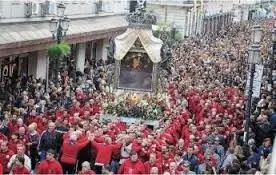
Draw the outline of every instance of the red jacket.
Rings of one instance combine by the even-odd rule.
[[[75,164],[77,160],[77,158],[79,151],[87,145],[90,141],[86,140],[87,141],[81,142],[77,141],[76,143],[70,143],[70,140],[64,140],[62,147],[62,153],[60,161],[63,163],[70,164]]]
[[[63,174],[63,170],[59,162],[55,160],[53,161],[52,161],[45,160],[41,162],[38,166],[36,174]]]
[[[81,171],[77,174],[82,175],[95,175],[95,172],[92,170],[88,170],[90,171]]]
[[[146,173],[145,168],[143,163],[139,160],[135,162],[132,162],[131,159],[127,159],[120,167],[118,173],[119,174],[144,174]]]
[[[163,172],[162,173],[162,168],[161,164],[157,163],[157,162],[153,164],[152,164],[148,161],[144,163],[145,168],[145,172],[146,174],[150,174],[151,168],[156,167],[158,168],[158,174],[162,174]]]
[[[114,150],[115,152],[115,150],[120,148],[122,144],[121,143],[119,144],[112,144],[98,143],[95,141],[93,141],[92,144],[92,146],[96,149],[97,153],[95,163],[103,165],[109,164],[111,160],[111,157]]]
[[[4,174],[3,167],[1,163],[0,164],[0,174]]]
[[[16,166],[11,170],[12,174],[19,175],[26,174],[30,174],[30,170],[29,170],[24,166],[22,167]]]
[[[10,150],[9,150],[5,152],[2,152],[1,150],[0,155],[0,163],[3,167],[4,174],[5,173],[6,173],[10,171],[8,167],[7,166],[7,165],[9,161],[12,156],[13,154],[14,156],[14,152]]]

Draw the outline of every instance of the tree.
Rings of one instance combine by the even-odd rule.
[[[71,50],[70,46],[66,43],[61,43],[59,44],[51,44],[53,45],[49,46],[48,51],[48,56],[53,58],[54,57],[63,57],[69,54]]]

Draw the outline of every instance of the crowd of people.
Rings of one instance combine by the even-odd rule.
[[[50,83],[49,88],[45,90],[43,81],[25,77],[21,77],[11,81],[9,86],[2,86],[0,91],[6,93],[2,98],[0,111],[1,115],[0,124],[0,174],[155,174],[217,174],[221,173],[236,174],[240,173],[244,174],[267,173],[272,151],[273,131],[276,127],[276,107],[266,89],[266,83],[264,79],[262,94],[251,117],[249,139],[248,143],[243,142],[246,97],[243,92],[247,69],[247,47],[249,43],[250,29],[252,22],[241,24],[234,24],[214,35],[210,36],[192,37],[175,46],[173,53],[173,63],[171,69],[172,74],[165,78],[165,90],[168,96],[167,105],[163,113],[157,113],[160,124],[157,128],[148,127],[144,122],[134,123],[129,125],[121,121],[119,117],[112,121],[99,120],[104,111],[102,101],[114,101],[115,95],[105,90],[108,83],[107,65],[100,61],[94,69],[86,68],[84,74],[79,75],[77,83],[73,82],[66,72],[62,74],[60,83]],[[266,59],[269,46],[269,38],[266,34],[262,43],[262,58]],[[271,21],[262,21],[261,23],[267,34],[272,26]],[[153,100],[150,105],[155,105]]]

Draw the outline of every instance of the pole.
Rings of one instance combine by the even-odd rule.
[[[61,42],[62,37],[62,33],[61,20],[63,19],[60,18],[58,23],[57,36],[57,44],[60,44]],[[56,82],[57,84],[59,80],[58,78],[59,72],[59,68],[60,62],[59,64],[59,59],[57,56],[56,61],[56,70],[55,74]]]
[[[47,56],[46,61],[46,83],[45,92],[48,92],[49,80],[49,56]]]
[[[252,99],[253,91],[254,74],[255,72],[255,64],[251,64],[250,78],[250,82],[248,94],[248,98],[246,112],[246,120],[244,136],[243,141],[244,139],[244,144],[247,145],[248,145],[249,133],[250,118],[251,114]]]
[[[274,88],[273,87],[273,74],[275,62],[276,46],[276,41],[273,41],[273,46],[271,60],[270,58],[271,63],[270,66],[271,66],[270,70],[269,79],[271,87],[270,91],[270,95],[274,102],[275,98],[275,95],[273,95]]]

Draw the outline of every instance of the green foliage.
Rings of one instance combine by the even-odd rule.
[[[174,44],[175,43],[179,42],[184,39],[183,38],[182,34],[178,31],[176,30],[174,34],[174,39],[173,36],[173,31],[172,24],[168,24],[168,23],[163,21],[158,24],[157,25],[157,30],[153,31],[153,35],[158,38],[159,38],[166,44],[170,46]]]
[[[48,55],[51,57],[61,57],[65,56],[69,54],[71,49],[70,46],[66,43],[61,43],[59,44],[51,44],[53,45],[49,46],[48,51]]]
[[[167,22],[163,21],[158,24],[157,25],[158,29],[156,30],[162,31],[166,31],[170,30],[170,26]]]

